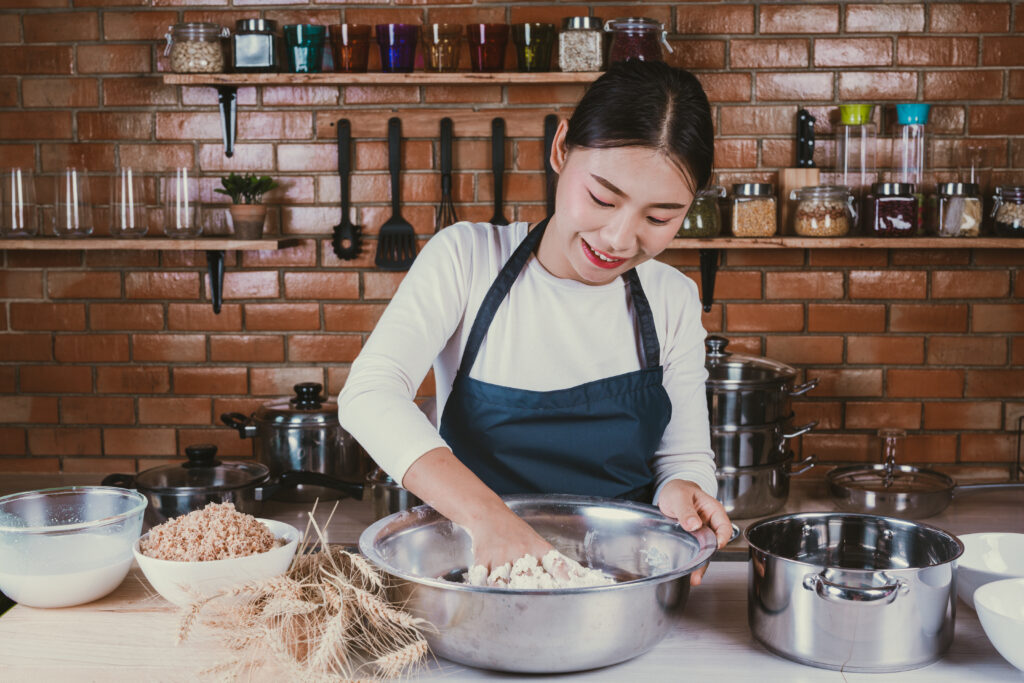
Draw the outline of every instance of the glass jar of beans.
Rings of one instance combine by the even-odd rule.
[[[730,226],[732,234],[739,237],[767,237],[775,235],[777,231],[777,220],[776,201],[771,183],[739,183],[733,185]]]
[[[1001,186],[996,188],[993,211],[995,234],[1002,237],[1024,237],[1024,186]]]
[[[792,227],[795,235],[807,237],[838,237],[848,235],[856,220],[856,210],[854,206],[854,197],[850,188],[842,185],[823,185],[794,189],[789,198],[797,202]]]
[[[164,54],[168,58],[171,71],[178,73],[217,73],[224,72],[224,53],[220,38],[230,35],[227,29],[213,23],[194,22],[177,24],[170,27],[165,35],[167,42]]]
[[[874,237],[911,237],[915,235],[918,223],[918,203],[913,183],[877,182],[872,184],[871,191],[865,198],[865,212],[864,229],[866,235]]]

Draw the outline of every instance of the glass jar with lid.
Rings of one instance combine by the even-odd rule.
[[[585,72],[600,71],[603,66],[603,23],[600,18],[587,16],[579,16],[565,18],[558,39],[558,67],[564,72]]]
[[[203,22],[178,23],[170,27],[165,35],[167,43],[164,53],[169,59],[170,69],[176,73],[218,73],[224,71],[224,56],[220,38],[229,36],[228,30],[217,24]]]
[[[279,50],[276,21],[255,18],[236,21],[235,31],[231,41],[232,49],[232,67],[235,72],[275,72],[279,70]]]
[[[824,185],[794,189],[789,198],[797,202],[793,220],[793,230],[796,235],[808,237],[838,237],[848,235],[856,222],[857,213],[853,194],[850,187],[839,185]]]
[[[908,183],[876,182],[871,187],[871,191],[865,198],[864,230],[867,235],[877,237],[913,237],[917,229],[918,202],[915,193],[915,186]]]
[[[937,195],[937,205],[935,211],[935,233],[940,236],[963,237],[977,237],[980,233],[983,212],[979,186],[973,183],[948,182],[939,184]]]
[[[995,235],[1003,237],[1024,237],[1024,186],[1015,186],[1008,185],[997,187],[995,194],[992,215],[994,220]]]
[[[661,47],[664,46],[670,53],[674,51],[667,41],[667,33],[661,23],[654,19],[643,17],[627,17],[610,20],[605,26],[605,31],[611,32],[611,40],[609,48],[608,61],[610,63],[632,59],[643,61],[663,61]]]
[[[726,196],[725,187],[715,185],[698,192],[677,233],[677,237],[685,238],[692,237],[714,237],[721,234],[721,215],[718,201]]]
[[[776,201],[771,183],[739,183],[733,185],[731,204],[731,231],[733,235],[741,237],[767,237],[775,235],[777,231],[777,220]]]

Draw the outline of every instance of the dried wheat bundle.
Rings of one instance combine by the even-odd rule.
[[[188,638],[197,622],[211,629],[234,655],[206,673],[237,681],[256,668],[274,661],[294,681],[345,681],[400,677],[409,673],[425,660],[429,646],[421,633],[430,625],[387,601],[387,584],[379,571],[363,557],[329,545],[314,517],[315,504],[304,536],[289,571],[281,577],[244,584],[210,597],[199,597],[182,612],[178,636],[180,642]],[[318,539],[318,547],[313,551],[313,538]]]

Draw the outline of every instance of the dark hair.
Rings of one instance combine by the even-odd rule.
[[[615,63],[586,90],[569,121],[566,139],[568,147],[601,148],[640,146],[662,150],[680,167],[694,184],[694,192],[705,188],[710,182],[714,157],[714,133],[710,108],[706,94],[696,77],[688,71],[659,62],[630,60]]]

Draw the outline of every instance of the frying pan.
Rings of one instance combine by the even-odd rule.
[[[972,484],[959,485],[950,477],[934,470],[904,465],[877,464],[870,466],[859,465],[835,468],[827,474],[827,486],[833,502],[842,510],[916,519],[926,518],[937,514],[945,509],[956,496],[969,492],[1011,489],[1024,489],[1024,482],[1015,482]]]

